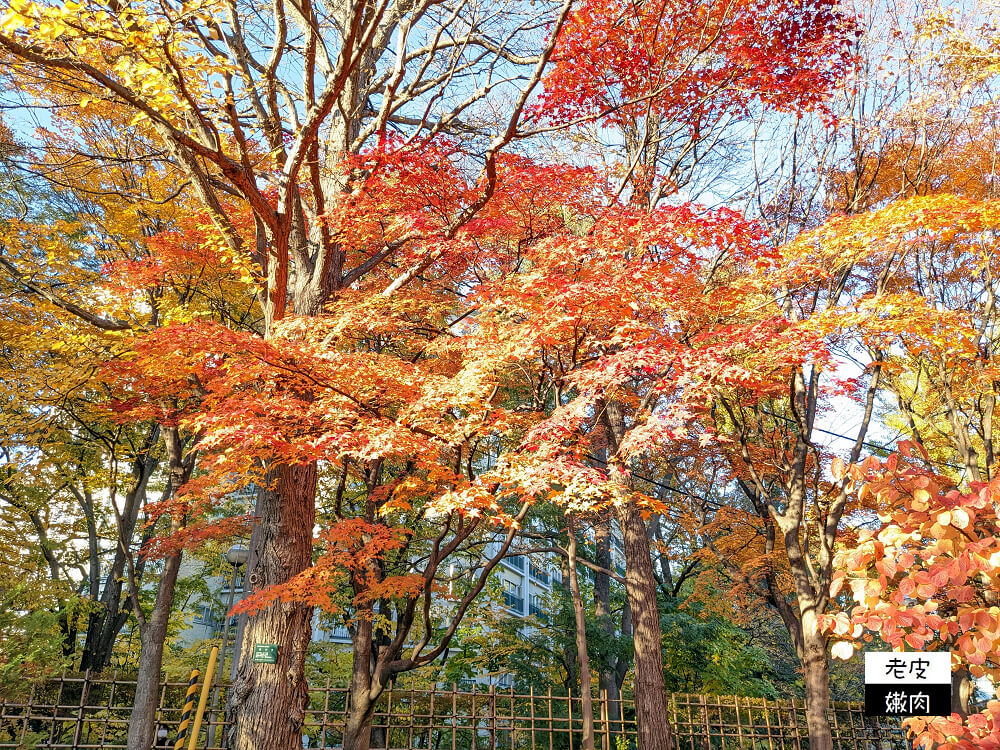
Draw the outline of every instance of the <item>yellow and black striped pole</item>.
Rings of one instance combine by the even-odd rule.
[[[190,676],[176,742],[175,741],[174,750],[182,750],[187,735],[188,727],[192,719],[195,707],[200,670],[194,669]]]
[[[211,650],[207,667],[204,681],[196,712],[188,746],[188,750],[195,750],[208,700],[210,689],[212,683],[219,651],[219,646],[213,646]]]

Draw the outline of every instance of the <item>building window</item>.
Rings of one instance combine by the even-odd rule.
[[[214,626],[215,622],[212,612],[212,605],[202,605],[197,611],[193,620],[194,623],[201,624],[208,626]]]
[[[548,618],[544,608],[544,603],[542,599],[539,595],[533,594],[529,596],[529,614],[538,618],[541,622],[546,623],[548,622]]]
[[[523,613],[524,601],[522,596],[520,584],[510,580],[504,579],[503,584],[504,588],[503,595],[505,605],[510,609],[518,613]]]
[[[547,570],[542,565],[536,564],[533,560],[529,560],[529,573],[533,578],[542,583],[547,585],[550,581],[550,576]]]
[[[505,558],[505,562],[510,566],[518,570],[523,571],[525,566],[524,557],[520,555]]]

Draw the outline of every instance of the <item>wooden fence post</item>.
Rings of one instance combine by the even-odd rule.
[[[572,700],[572,690],[568,688],[567,691],[567,720],[568,738],[569,750],[573,750],[573,723]]]
[[[535,719],[535,701],[534,688],[532,684],[529,691],[529,702],[531,742],[531,750],[536,750]]]
[[[710,738],[711,736],[709,721],[707,702],[705,695],[699,695],[701,719],[703,726],[704,735],[703,746],[706,750],[710,750],[711,746]]]
[[[601,727],[601,734],[602,736],[601,743],[602,750],[610,750],[610,736],[608,722],[609,718],[608,703],[608,695],[607,690],[603,688],[599,688],[599,693],[598,698]]]
[[[497,730],[496,711],[496,697],[495,686],[491,683],[489,687],[489,718],[490,750],[496,750],[496,734]]]
[[[83,724],[84,711],[89,696],[91,673],[88,668],[84,675],[80,701],[77,717],[76,727],[74,733],[73,747],[77,748],[81,743]]]
[[[24,713],[21,733],[20,744],[26,746],[26,737],[36,690],[36,685],[32,683],[27,702],[24,708]]]
[[[457,683],[453,682],[451,707],[452,709],[452,741],[451,745],[453,750],[457,750],[457,733],[458,729],[457,706],[457,696],[458,692],[457,687]]]
[[[55,744],[55,735],[57,726],[60,722],[57,721],[60,707],[62,703],[62,699],[65,682],[65,670],[60,674],[59,682],[59,686],[52,713],[53,719],[49,734],[49,745]],[[60,740],[62,738],[60,731]]]

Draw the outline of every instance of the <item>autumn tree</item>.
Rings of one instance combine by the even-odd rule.
[[[827,638],[809,612],[826,609],[837,540],[837,519],[843,519],[854,503],[842,482],[828,483],[823,468],[836,454],[834,439],[844,440],[842,456],[857,462],[868,450],[866,431],[879,415],[879,400],[898,379],[894,348],[904,340],[921,347],[936,324],[927,304],[909,296],[911,254],[924,245],[923,232],[936,237],[962,221],[945,218],[944,203],[885,205],[892,199],[931,192],[936,182],[944,191],[951,178],[968,179],[946,156],[945,142],[965,143],[964,116],[977,110],[960,96],[962,85],[935,58],[919,8],[866,9],[854,48],[856,56],[845,86],[830,104],[836,118],[832,123],[794,113],[788,120],[786,145],[755,157],[755,185],[751,201],[776,245],[783,245],[781,267],[793,273],[775,284],[774,294],[790,326],[826,337],[815,358],[784,373],[786,387],[766,395],[741,387],[718,389],[710,429],[735,440],[719,447],[730,460],[740,497],[718,514],[706,530],[717,557],[730,563],[729,570],[741,593],[756,591],[781,613],[803,664],[810,703],[827,704]],[[856,400],[858,429],[848,431],[816,422],[832,412],[823,403],[835,394]],[[810,736],[825,736],[829,731],[818,709],[810,717]],[[761,115],[757,126],[768,142],[783,127]],[[914,235],[888,228],[896,220]],[[843,368],[857,369],[857,378],[845,378]]]
[[[394,277],[378,281],[389,295],[440,260],[453,236],[482,207],[493,189],[497,151],[510,140],[552,47],[529,42],[536,24],[557,17],[548,5],[538,11],[496,7],[482,18],[460,1],[447,8],[436,4],[278,8],[261,29],[252,8],[221,4],[178,10],[152,5],[111,16],[99,5],[63,9],[20,6],[7,15],[3,46],[21,62],[17,71],[86,100],[123,105],[157,134],[170,162],[181,170],[232,253],[257,263],[267,333],[271,335],[287,314],[310,315],[386,261],[398,268]],[[417,143],[443,133],[482,132],[486,139],[483,181],[474,194],[428,234],[419,227],[392,226],[374,249],[352,246],[344,235],[350,228],[326,220],[359,184],[343,170],[345,161],[394,127],[403,127]],[[242,665],[234,694],[240,696],[234,746],[264,735],[273,746],[297,745],[304,698],[303,665],[311,611],[305,604],[285,603],[261,610],[248,624],[247,640],[290,643],[280,654],[279,669],[298,676],[286,684],[269,681],[249,659]],[[284,583],[310,566],[317,468],[314,459],[303,463],[269,462],[268,481],[262,481],[253,545],[254,582],[258,588]],[[479,104],[490,99],[493,93],[512,92],[516,102],[511,115],[497,124]],[[243,237],[235,210],[226,206],[230,193],[253,215],[254,237]],[[486,82],[462,90],[473,79]]]
[[[270,433],[290,438],[251,455],[254,463],[214,464],[215,478],[239,469],[259,481],[250,580],[257,591],[287,583],[310,569],[319,461],[361,460],[366,475],[413,452],[395,447],[399,439],[423,441],[418,453],[440,447],[438,429],[455,430],[444,404],[394,358],[386,379],[345,383],[344,362],[381,377],[378,337],[369,337],[350,359],[335,347],[342,316],[409,324],[407,307],[428,305],[427,277],[452,301],[465,293],[480,239],[495,229],[476,222],[498,191],[499,153],[515,139],[621,111],[627,114],[615,124],[636,134],[622,185],[633,207],[581,241],[569,236],[533,252],[539,271],[521,275],[509,289],[534,285],[526,294],[565,286],[573,252],[587,258],[581,273],[594,286],[609,272],[616,292],[629,282],[613,265],[631,254],[622,244],[603,258],[594,244],[633,224],[635,246],[649,248],[651,263],[632,267],[658,302],[643,312],[643,332],[673,349],[662,331],[689,310],[696,253],[727,253],[721,234],[746,234],[740,220],[722,213],[703,220],[693,207],[643,218],[674,181],[658,173],[661,136],[675,126],[694,150],[701,146],[705,111],[717,122],[753,101],[772,106],[811,107],[843,65],[843,19],[832,4],[709,6],[579,7],[490,7],[485,15],[467,4],[385,4],[370,6],[277,6],[266,18],[241,5],[131,6],[112,16],[96,3],[54,8],[18,4],[5,18],[0,43],[12,57],[12,74],[87,105],[122,107],[158,138],[170,168],[182,174],[232,256],[255,264],[266,333],[262,341],[195,326],[177,334],[190,351],[216,352],[224,373],[206,394],[205,448],[213,449],[234,436],[255,447]],[[660,423],[660,384],[675,383],[676,368],[668,367],[637,385],[616,373],[587,387],[576,409],[597,405],[601,431],[615,482],[599,471],[598,482],[618,502],[630,563],[627,579],[637,641],[636,664],[642,746],[650,749],[668,746],[655,581],[641,509],[630,499],[629,462],[650,437],[645,421]],[[306,698],[303,667],[312,607],[287,597],[263,608],[250,620],[245,639],[282,643],[277,670],[292,677],[276,683],[247,658],[239,669],[233,746],[295,746]],[[501,465],[514,474],[477,476],[473,496],[453,495],[474,510],[510,490],[530,495],[539,489],[519,467],[532,442]],[[608,374],[640,351],[636,331],[622,348],[614,328],[598,320],[594,348]],[[575,284],[570,292],[600,303],[603,315],[632,315],[619,302]],[[456,163],[479,178],[442,186],[427,169],[444,174]],[[527,106],[559,45],[562,62],[545,81],[545,96]],[[457,396],[475,393],[476,410],[493,388],[485,376]],[[291,374],[279,380],[247,381],[248,373],[271,374],[278,364]],[[595,55],[585,45],[594,27],[609,39]],[[489,105],[501,94],[510,98],[509,115],[497,118]],[[259,387],[271,388],[266,415],[251,403]],[[666,289],[679,294],[667,315],[655,309]],[[643,55],[621,54],[634,38],[649,44]],[[309,372],[314,368],[344,392],[330,391]],[[581,59],[594,63],[577,77],[565,75]],[[546,406],[561,420],[567,406],[558,398]],[[547,22],[548,36],[538,43],[533,29]],[[637,128],[645,106],[655,115]],[[565,394],[561,371],[551,385]],[[672,265],[682,254],[681,280]],[[493,342],[483,339],[486,363]]]
[[[704,11],[699,7],[664,4],[616,8],[614,25],[601,25],[596,5],[586,4],[571,18],[546,84],[546,101],[556,113],[598,115],[601,125],[620,134],[612,194],[637,209],[648,212],[691,182],[725,129],[746,115],[750,106],[807,110],[819,103],[828,87],[843,74],[846,58],[844,40],[851,23],[834,8],[821,3],[795,9],[777,3],[762,8],[734,3]],[[636,459],[628,432],[636,426],[643,441],[656,442],[656,425],[663,429],[666,389],[657,379],[675,383],[685,378],[674,357],[658,359],[674,347],[648,348],[652,361],[641,364],[643,375],[629,382],[629,346],[614,338],[602,347],[616,367],[598,401],[577,400],[576,410],[586,403],[601,417],[583,430],[598,429],[601,436],[595,452],[607,451],[602,461],[617,476],[630,488],[631,465]],[[642,510],[627,501],[618,505],[618,522],[625,539],[628,586],[636,647],[637,708],[642,746],[659,747],[669,743],[669,729],[657,736],[654,717],[666,714],[655,577]],[[578,342],[552,366],[557,411],[567,374],[581,365],[578,348],[589,332],[581,325]],[[755,65],[756,54],[789,58],[788,69]],[[697,251],[721,264],[729,250],[712,247],[710,239]],[[703,239],[720,230],[727,217],[714,217],[699,226]],[[671,290],[679,297],[697,290],[697,272],[691,270],[692,288]],[[682,214],[669,220],[696,226],[699,220]],[[642,315],[640,299],[623,316]],[[734,220],[733,234],[740,238],[739,222]],[[638,239],[635,245],[641,248],[652,240]],[[596,377],[588,386],[599,393]]]
[[[163,512],[194,467],[189,436],[180,434],[174,417],[178,402],[190,398],[188,382],[145,372],[136,382],[116,378],[107,364],[129,357],[130,344],[148,330],[179,320],[210,318],[231,326],[253,326],[258,317],[254,303],[245,301],[247,269],[217,253],[222,243],[205,240],[205,217],[178,200],[171,172],[127,157],[148,143],[140,129],[123,129],[122,111],[110,106],[66,109],[35,133],[42,145],[17,147],[22,158],[17,173],[29,184],[41,184],[67,219],[46,224],[39,206],[26,216],[8,218],[5,225],[4,283],[12,298],[4,324],[11,384],[17,383],[24,403],[5,412],[4,436],[20,459],[20,475],[34,471],[55,493],[68,495],[82,517],[89,548],[82,586],[91,599],[81,667],[99,670],[110,663],[118,634],[129,621],[140,634],[139,681],[129,746],[142,747],[151,742],[163,646],[182,545],[155,545],[157,533],[196,521],[193,514]],[[111,150],[122,156],[113,166],[95,172],[92,161],[78,155]],[[156,572],[158,592],[148,613],[140,599],[140,590]],[[157,570],[157,560],[166,549],[164,568]],[[163,491],[158,504],[154,497],[158,484]]]

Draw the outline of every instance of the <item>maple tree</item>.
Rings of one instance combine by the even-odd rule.
[[[535,11],[499,11],[501,32],[455,26],[466,5],[279,7],[252,40],[244,29],[250,10],[235,5],[131,6],[113,15],[94,3],[51,7],[17,4],[5,18],[0,43],[16,60],[13,75],[35,79],[85,107],[119,107],[164,145],[171,168],[184,176],[230,256],[252,268],[264,315],[264,337],[196,322],[152,333],[141,347],[144,370],[184,372],[205,389],[190,424],[209,460],[187,492],[197,498],[236,474],[260,487],[252,545],[253,587],[262,606],[249,621],[245,639],[283,644],[276,669],[291,677],[279,684],[246,657],[234,689],[233,747],[296,745],[306,696],[303,664],[313,603],[301,588],[336,569],[349,571],[357,607],[387,598],[400,600],[407,619],[428,599],[437,551],[416,589],[413,574],[381,579],[377,557],[406,543],[379,515],[412,510],[415,497],[446,510],[446,519],[495,515],[513,526],[527,510],[503,509],[502,502],[555,491],[568,503],[616,504],[627,547],[627,583],[635,627],[638,708],[643,748],[669,747],[655,583],[643,510],[657,505],[631,487],[630,466],[679,431],[703,384],[727,375],[728,354],[748,331],[722,328],[697,313],[709,300],[735,312],[746,297],[713,281],[720,260],[746,270],[762,250],[755,229],[732,212],[656,206],[677,184],[661,161],[683,162],[683,151],[662,150],[660,134],[676,123],[695,147],[706,139],[701,115],[719,121],[753,103],[808,108],[841,71],[848,25],[832,4],[740,4],[730,8],[584,5],[575,11],[569,2],[537,13],[553,23],[543,45],[529,44]],[[607,122],[635,131],[644,106],[644,137],[631,139],[633,167],[622,175],[633,207],[610,204],[584,232],[566,224],[564,210],[595,202],[593,185],[572,196],[555,188],[573,171],[540,169],[500,157],[512,139],[621,111]],[[340,519],[325,532],[323,557],[312,565],[315,499],[329,462],[366,491],[362,516]],[[368,666],[373,641],[360,616],[354,692],[377,697],[407,636],[400,630],[373,676]],[[529,421],[512,405],[494,406],[524,365],[543,367]],[[595,28],[607,30],[610,40],[585,76],[568,76],[576,49]],[[475,439],[489,436],[505,448],[497,466],[468,478],[450,467],[473,463]],[[538,176],[551,190],[540,218],[522,208],[513,227],[504,221]],[[493,89],[514,93],[511,116],[468,122]],[[646,63],[637,70],[620,47],[636,36],[650,43]],[[606,446],[608,469],[595,469],[583,450],[597,434]],[[364,706],[352,722],[348,742],[366,746]],[[453,83],[484,75],[490,84],[466,91]],[[684,332],[696,345],[674,335],[679,321],[698,320]],[[452,329],[465,315],[476,325],[458,337]],[[528,102],[544,77],[545,93],[534,110]],[[483,150],[459,137],[482,133]],[[414,657],[417,662],[440,654],[440,645]],[[761,66],[761,54],[787,64]],[[515,51],[522,37],[531,54]]]
[[[993,244],[996,223],[993,202],[946,194],[903,200],[847,223],[840,235],[849,247],[864,233],[868,247],[891,255],[896,271],[886,279],[892,294],[876,326],[862,324],[865,346],[886,360],[887,370],[884,388],[896,407],[889,412],[888,421],[919,447],[929,466],[961,483],[988,481],[993,475],[993,394],[995,345]],[[971,687],[965,669],[957,669],[954,676],[955,712],[965,715]],[[858,317],[865,316],[866,304]]]
[[[266,33],[272,37],[270,58],[259,56],[260,44],[243,33],[242,20],[252,10],[221,4],[175,10],[151,6],[111,15],[98,4],[55,8],[17,6],[6,16],[2,46],[23,61],[21,74],[43,77],[52,88],[73,93],[84,105],[124,105],[163,142],[172,164],[183,173],[231,253],[257,264],[267,332],[273,333],[287,312],[315,315],[340,290],[348,288],[388,259],[409,267],[382,285],[391,293],[439,260],[455,232],[478,211],[492,193],[497,151],[513,137],[517,121],[551,50],[551,44],[523,55],[513,49],[550,10],[500,13],[457,34],[442,34],[449,24],[464,24],[464,2],[447,11],[430,2],[405,7],[344,5],[326,12],[318,8],[278,9]],[[406,125],[418,139],[470,128],[461,117],[496,89],[518,90],[519,101],[511,117],[496,128],[485,158],[485,183],[451,216],[433,225],[443,241],[422,243],[422,231],[388,227],[375,251],[349,245],[338,226],[323,219],[358,183],[341,170],[345,160],[391,126]],[[252,563],[259,588],[284,583],[310,566],[316,477],[315,457],[304,464],[272,463],[268,481],[262,481]],[[263,732],[275,746],[296,746],[304,699],[304,648],[282,649],[280,668],[299,676],[288,683],[275,684],[248,658],[241,667],[234,695],[239,695],[234,747]],[[249,620],[247,639],[303,644],[308,641],[310,610],[304,603],[266,607]],[[245,238],[238,229],[240,210],[225,205],[232,192],[252,214],[255,237]],[[462,85],[474,75],[487,75],[492,81],[457,98],[437,94],[451,84]],[[421,116],[411,117],[409,104],[423,100],[432,104]],[[249,112],[237,112],[237,97],[252,104]],[[399,64],[376,65],[399,52]],[[514,65],[512,75],[496,72],[500,65]],[[374,95],[381,103],[373,113],[367,105]],[[308,72],[302,77],[293,59],[301,60]],[[301,45],[292,30],[298,26],[304,35]],[[433,105],[438,100],[450,103],[442,110]],[[491,29],[494,17],[504,30]],[[336,55],[328,45],[338,38]]]
[[[931,394],[925,374],[919,376],[897,356],[899,346],[928,361],[947,380],[960,377],[947,328],[959,320],[937,315],[933,305],[954,309],[955,299],[923,301],[928,276],[952,279],[938,242],[968,228],[970,241],[986,225],[964,217],[963,201],[941,195],[936,201],[886,204],[894,198],[954,189],[959,182],[976,183],[950,161],[947,139],[962,153],[966,102],[955,103],[953,80],[922,58],[924,42],[909,43],[919,22],[884,13],[868,15],[866,23],[889,23],[888,37],[870,34],[860,40],[858,64],[845,91],[834,127],[821,129],[796,115],[788,145],[773,158],[776,184],[758,183],[755,201],[783,257],[774,287],[788,321],[827,338],[807,367],[785,373],[786,388],[753,394],[746,389],[720,388],[710,426],[735,442],[711,447],[712,460],[726,454],[743,497],[727,498],[706,529],[714,558],[723,561],[744,607],[746,594],[761,598],[781,613],[803,664],[809,701],[824,706],[829,688],[826,633],[812,614],[839,605],[828,601],[841,530],[838,523],[860,509],[842,481],[828,482],[824,470],[836,456],[815,420],[829,413],[823,403],[834,395],[858,401],[860,428],[843,437],[852,443],[848,458],[856,462],[870,448],[865,435],[878,410],[878,400],[904,382]],[[858,363],[861,377],[844,381],[830,366],[839,359]],[[811,738],[830,733],[818,711],[810,719]],[[902,56],[884,53],[896,40],[907,39]],[[928,416],[936,408],[929,402],[918,409]],[[929,89],[941,89],[942,99],[926,95]]]
[[[176,326],[148,335],[127,368],[162,374],[185,372],[200,385],[187,422],[201,433],[204,474],[186,485],[185,497],[210,497],[213,488],[235,488],[237,482],[267,483],[264,457],[300,464],[318,455],[328,457],[316,480],[333,495],[314,564],[282,585],[264,587],[240,606],[254,613],[268,606],[318,607],[349,618],[355,651],[352,678],[353,699],[346,741],[367,744],[373,709],[384,688],[399,674],[431,663],[446,650],[461,620],[507,548],[529,505],[507,491],[504,477],[482,467],[482,457],[509,441],[526,420],[497,404],[500,373],[461,337],[462,297],[441,293],[441,280],[428,277],[387,298],[344,291],[327,316],[290,320],[270,339],[200,324]],[[507,226],[516,237],[563,221],[534,191],[527,191],[504,159],[497,188],[506,215],[519,217]],[[430,600],[457,555],[475,578],[456,600],[454,610],[430,609]],[[458,193],[456,175],[444,162],[426,170],[419,194],[408,184],[398,185],[401,214],[408,200],[419,200],[419,211],[432,184],[440,187],[444,197]],[[482,560],[475,559],[490,518],[510,526],[499,549]],[[345,209],[365,214],[363,195]],[[481,272],[486,273],[496,256],[489,255]],[[371,193],[384,199],[391,186]]]
[[[622,148],[612,194],[654,214],[659,203],[689,181],[725,126],[745,115],[752,104],[803,111],[812,108],[844,70],[848,57],[845,41],[852,22],[835,7],[819,3],[794,8],[778,4],[752,7],[736,3],[715,9],[673,5],[615,6],[612,25],[603,25],[595,7],[584,4],[571,18],[546,84],[546,98],[556,114],[599,114],[602,127],[620,131]],[[574,330],[572,354],[564,354],[552,368],[558,390],[566,383],[582,388],[570,372],[587,363],[580,344],[608,352],[606,381],[595,375],[573,406],[573,417],[557,433],[599,430],[598,450],[607,449],[606,465],[624,486],[632,487],[627,466],[654,444],[671,442],[684,420],[684,406],[666,406],[669,397],[658,381],[683,382],[689,399],[697,392],[689,382],[705,375],[694,357],[718,367],[721,361],[699,351],[689,362],[678,361],[676,342],[669,337],[642,341],[643,328],[611,334],[605,344],[592,343],[585,316]],[[635,624],[637,705],[642,746],[668,746],[670,730],[655,720],[667,713],[655,579],[642,511],[632,502],[618,502],[618,520],[625,539],[629,596]],[[677,325],[671,314],[687,320],[699,301],[699,285],[712,285],[712,260],[705,263],[707,282],[692,268],[677,273],[678,259],[669,248],[648,267],[655,278],[655,261],[670,257],[674,279],[689,272],[688,287],[658,288],[652,282],[643,291],[649,298],[633,300],[630,310],[601,296],[587,301],[614,315],[642,318],[642,304],[674,308],[660,320],[664,329]],[[687,224],[705,245],[694,252],[722,264],[730,250],[712,245],[713,232],[726,233],[750,253],[749,232],[735,216],[717,215],[697,222],[695,208],[664,219],[667,224]],[[632,299],[641,272],[632,267],[631,288],[615,290],[616,272],[598,262],[592,265],[600,281],[626,300]],[[765,69],[752,61],[762,50],[783,59],[791,55],[789,67]],[[652,219],[648,237],[634,235],[625,240],[638,248],[664,243]],[[579,416],[587,407],[600,417],[589,425]],[[570,321],[579,301],[571,297],[564,314]],[[535,277],[529,283],[540,289],[552,280]],[[574,247],[574,256],[587,258],[589,252]]]
[[[695,214],[689,206],[623,217],[617,212],[600,219],[585,235],[567,238],[558,245],[541,243],[531,251],[532,269],[497,286],[499,336],[523,357],[540,357],[553,374],[535,366],[541,377],[531,388],[553,404],[550,414],[527,434],[528,454],[516,457],[523,482],[555,481],[566,488],[554,498],[568,507],[617,507],[625,541],[627,585],[636,633],[636,695],[655,695],[662,687],[662,669],[643,673],[639,655],[639,640],[655,632],[659,660],[659,617],[644,514],[664,511],[664,502],[644,492],[632,476],[635,469],[686,438],[689,424],[702,412],[707,398],[739,383],[749,395],[783,391],[782,376],[822,350],[822,342],[808,331],[775,318],[768,286],[761,287],[754,268],[767,265],[769,252],[758,228],[730,212]],[[608,448],[604,465],[593,466],[592,452],[597,433]],[[636,571],[643,564],[650,566],[644,577],[653,581],[652,597],[644,599],[637,593],[647,590]],[[513,336],[503,326],[511,316],[524,322]],[[487,330],[488,320],[482,312],[477,320],[481,334]],[[763,311],[756,318],[742,314],[753,308]],[[615,420],[623,440],[614,443]],[[628,530],[629,513],[634,513],[635,528]],[[825,641],[819,654],[825,667]],[[821,717],[826,704],[820,701],[817,712]],[[766,360],[756,346],[766,346]]]

